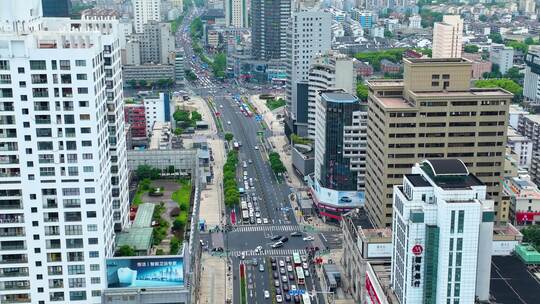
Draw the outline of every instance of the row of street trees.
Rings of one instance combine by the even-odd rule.
[[[240,195],[237,182],[236,181],[236,170],[238,163],[238,155],[237,151],[230,151],[227,155],[227,159],[225,163],[223,169],[223,183],[224,199],[226,206],[231,207],[240,203]]]
[[[280,157],[279,153],[275,152],[271,152],[268,154],[271,167],[272,171],[277,174],[286,172],[286,169],[280,158]]]

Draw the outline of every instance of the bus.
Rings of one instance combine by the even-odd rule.
[[[305,280],[304,271],[302,267],[296,267],[297,280],[299,285],[303,285],[305,284]]]
[[[244,223],[249,223],[250,219],[248,210],[243,210],[242,213],[242,219]],[[300,269],[302,269],[301,266]]]
[[[310,296],[306,293],[305,293],[303,294],[302,295],[302,300],[303,304],[311,304]]]
[[[302,263],[300,255],[298,252],[293,252],[293,262],[295,267],[302,266]]]

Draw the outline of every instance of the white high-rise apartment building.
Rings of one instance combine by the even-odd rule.
[[[147,22],[152,21],[161,21],[161,0],[133,0],[134,23],[135,27],[135,33],[142,33],[144,28],[143,27]]]
[[[287,100],[290,113],[297,125],[303,125],[305,130],[307,123],[307,107],[308,99],[307,84],[309,73],[310,64],[313,57],[325,53],[331,49],[331,27],[332,17],[330,13],[321,11],[311,10],[313,11],[298,11],[293,13],[290,20],[290,26],[288,27],[287,44],[287,49],[288,53],[286,66],[287,70]]]
[[[226,25],[230,27],[240,28],[244,28],[248,27],[248,19],[247,0],[227,0],[225,3]]]
[[[393,191],[392,262],[391,277],[392,287],[400,303],[475,303],[475,296],[481,301],[489,301],[489,291],[494,212],[492,200],[486,200],[486,187],[477,177],[470,173],[462,161],[458,159],[430,159],[416,164],[412,169],[412,173],[403,175],[403,185],[395,185]]]
[[[459,15],[443,15],[443,21],[435,23],[433,31],[433,37],[432,58],[460,58],[462,53],[463,33],[463,21]]]
[[[355,85],[356,82],[353,70],[353,64],[352,59],[345,55],[334,51],[329,51],[325,53],[317,56],[312,59],[311,65],[309,70],[308,83],[308,138],[315,140],[316,102],[317,91],[332,89],[341,89],[350,94],[356,95]]]
[[[528,51],[525,57],[525,73],[523,87],[523,94],[527,102],[534,104],[540,103],[540,46],[530,46]]]
[[[534,0],[520,0],[519,5],[519,7],[520,11],[526,14],[534,14],[536,10],[536,1]]]
[[[490,56],[489,60],[494,64],[498,65],[500,73],[504,74],[508,72],[509,69],[513,67],[514,50],[512,47],[499,44],[493,44],[490,49]]]
[[[114,255],[114,228],[121,229],[128,221],[127,174],[119,43],[117,26],[101,27],[104,22],[114,25],[118,21],[103,20],[39,19],[40,1],[8,0],[0,3],[0,80],[0,147],[0,180],[2,184],[0,194],[0,303],[101,303],[101,290],[106,287],[105,258]]]

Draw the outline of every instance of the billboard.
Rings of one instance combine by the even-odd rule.
[[[182,256],[145,256],[143,257],[133,257],[111,258],[106,260],[107,278],[107,282],[108,288],[134,288],[165,287],[184,287],[184,273],[183,260]]]
[[[315,180],[312,185],[312,187],[315,191],[316,197],[319,202],[328,206],[333,206],[336,208],[359,208],[364,206],[365,200],[365,196],[364,192],[358,191],[340,191],[327,188],[320,186],[319,182]]]

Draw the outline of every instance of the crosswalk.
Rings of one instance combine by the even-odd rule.
[[[302,227],[295,225],[242,225],[238,226],[235,226],[232,231],[243,232],[268,231],[301,231]]]
[[[244,252],[246,257],[247,256],[292,256],[292,254],[296,252],[302,255],[306,254],[308,252],[304,249],[270,249],[264,250],[264,249],[260,252],[258,252],[254,250],[236,251],[231,251],[230,255],[235,256],[241,256],[242,252]]]

